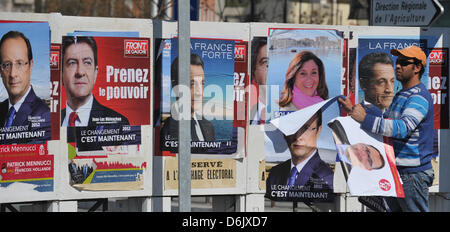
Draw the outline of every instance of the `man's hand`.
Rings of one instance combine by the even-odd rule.
[[[360,123],[362,123],[364,121],[366,114],[366,112],[364,108],[361,104],[354,105],[352,110],[349,114],[352,118]]]
[[[348,115],[350,115],[352,118],[360,123],[362,123],[363,122],[366,115],[366,111],[365,110],[362,106],[361,104],[353,105],[349,98],[347,97],[344,99],[340,97],[339,96],[338,100],[343,106],[344,110],[347,111]]]
[[[340,97],[338,97],[338,101],[342,104],[344,109],[349,115],[352,110],[353,106],[353,105],[349,98],[350,97],[345,97],[345,99],[344,99]]]

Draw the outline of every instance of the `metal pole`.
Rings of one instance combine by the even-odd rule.
[[[179,125],[178,167],[179,193],[179,212],[191,212],[191,150],[190,146],[191,136],[191,128],[190,124],[191,116],[191,104],[190,83],[190,1],[178,0],[178,52],[179,56],[178,71],[179,84],[182,88],[183,92],[180,101],[182,109]]]

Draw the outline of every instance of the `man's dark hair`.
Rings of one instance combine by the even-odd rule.
[[[62,56],[64,57],[66,49],[71,45],[74,44],[85,43],[90,46],[93,52],[94,56],[94,63],[96,67],[98,65],[97,58],[97,46],[96,41],[92,38],[94,37],[86,36],[64,36],[62,40]]]
[[[304,124],[303,124],[301,128],[291,135],[284,135],[284,138],[288,144],[290,143],[289,141],[292,136],[298,133],[301,135],[312,126],[312,124],[317,118],[316,128],[316,132],[317,134],[317,129],[322,126],[322,110],[320,109]]]
[[[322,110],[320,109],[304,124],[309,124],[307,123],[311,124],[316,118],[318,119],[317,123],[317,127],[320,127],[322,124]]]
[[[370,81],[374,76],[373,66],[378,63],[392,65],[394,68],[393,61],[389,55],[389,54],[381,52],[374,52],[369,54],[368,54],[362,58],[359,64],[358,71],[359,80],[361,88],[370,88]]]
[[[176,57],[172,63],[171,66],[171,78],[172,88],[177,85],[178,85],[178,61],[179,57]],[[204,63],[201,57],[198,55],[194,53],[191,53],[190,60],[190,65],[200,65],[204,71]]]
[[[21,38],[25,41],[27,48],[28,59],[29,61],[33,59],[32,52],[31,44],[28,38],[22,33],[18,31],[10,31],[4,35],[3,36],[0,41],[0,49],[2,45],[7,39],[14,38]],[[0,55],[0,62],[3,62],[1,55],[1,52]]]
[[[416,58],[412,58],[414,59],[414,64],[420,66],[421,68],[420,72],[419,73],[419,79],[422,78],[423,73],[424,75],[425,70],[425,66],[423,66],[422,61]]]
[[[266,45],[267,45],[267,38],[265,37],[254,37],[251,44],[251,72],[252,80],[254,77],[254,72],[256,68],[257,60],[257,56],[261,48],[262,47]]]

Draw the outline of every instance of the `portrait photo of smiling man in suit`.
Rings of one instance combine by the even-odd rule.
[[[42,143],[50,139],[51,135],[50,116],[50,110],[47,104],[37,96],[30,82],[34,64],[32,50],[30,41],[22,32],[16,31],[10,31],[3,35],[0,41],[0,71],[3,83],[9,97],[0,104],[0,127],[7,127],[5,128],[17,127],[17,132],[28,132],[27,136],[16,136],[12,139],[2,140],[2,143],[12,144],[15,143],[19,144],[26,143]]]
[[[128,119],[121,114],[99,103],[92,94],[92,90],[95,84],[98,72],[97,51],[97,46],[96,42],[92,37],[82,36],[75,37],[71,36],[64,36],[62,43],[62,53],[63,61],[62,66],[63,72],[62,76],[63,85],[66,91],[66,96],[67,100],[66,107],[61,112],[61,116],[62,126],[77,127],[96,126],[104,124],[129,125]],[[102,119],[110,119],[113,121],[107,120],[99,120]]]

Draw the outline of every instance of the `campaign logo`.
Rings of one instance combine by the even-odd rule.
[[[379,187],[384,191],[389,191],[391,189],[391,185],[389,181],[385,179],[381,179],[379,182]]]
[[[50,54],[50,68],[53,70],[58,70],[59,68],[60,59],[60,55],[59,51],[51,51]]]
[[[149,41],[145,40],[124,40],[124,56],[127,57],[148,57],[149,55]]]
[[[167,42],[165,42],[164,45],[164,49],[166,50],[170,50],[171,48],[171,43]]]
[[[245,45],[235,45],[235,61],[245,61],[245,57],[246,51]]]
[[[446,62],[447,58],[447,51],[439,49],[435,49],[431,51],[429,55],[429,61],[430,65],[444,65],[448,62]]]

